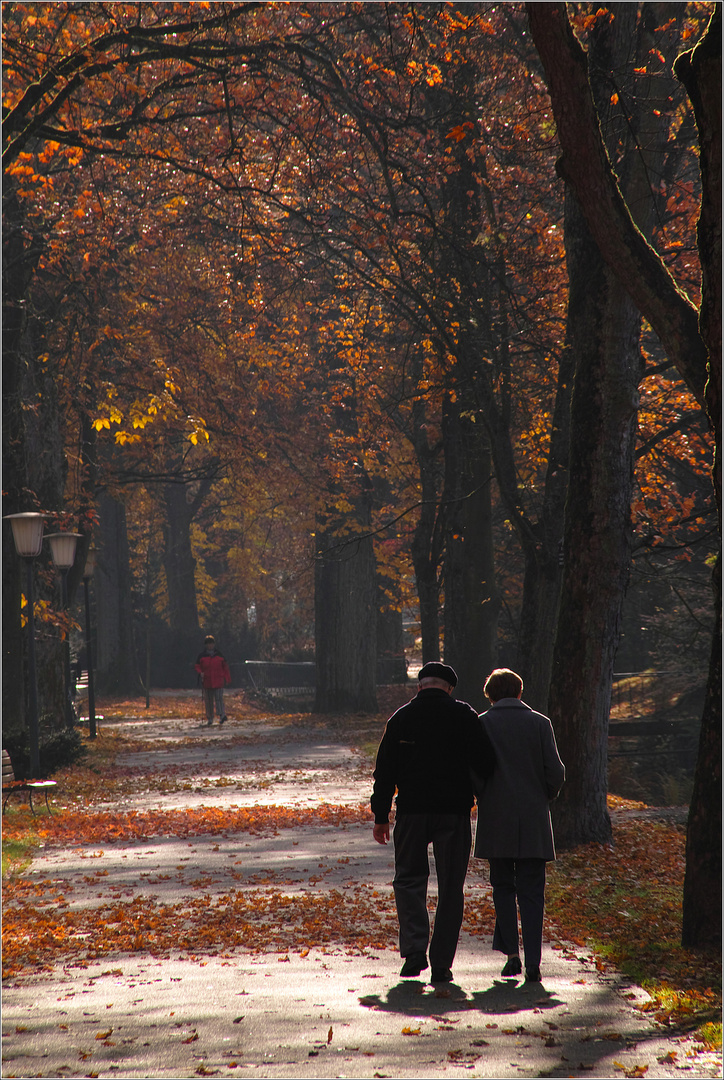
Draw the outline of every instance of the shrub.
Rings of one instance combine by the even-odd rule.
[[[46,778],[61,767],[76,763],[84,757],[87,751],[78,728],[63,728],[52,730],[42,723],[39,738],[39,750],[40,778]],[[12,731],[4,736],[3,749],[7,750],[10,756],[16,778],[26,778],[30,773],[30,753],[27,732]]]

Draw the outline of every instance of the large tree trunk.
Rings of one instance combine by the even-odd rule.
[[[50,513],[62,510],[67,469],[63,444],[57,386],[51,366],[36,359],[44,353],[44,329],[53,316],[53,299],[43,292],[44,311],[39,309],[32,288],[34,271],[42,250],[42,237],[34,234],[32,243],[26,243],[26,224],[16,197],[14,178],[5,176],[3,196],[3,514],[34,511]],[[3,540],[3,723],[17,729],[27,725],[29,679],[26,632],[21,627],[20,596],[26,590],[24,570],[15,554],[11,528],[7,525]],[[58,632],[43,632],[36,620],[36,670],[38,713],[51,726],[61,726],[65,715],[63,648]],[[56,609],[60,607],[57,583],[50,574],[45,585],[35,568],[35,601],[44,600]],[[40,566],[50,558],[46,544],[36,562]]]
[[[524,701],[542,713],[547,710],[552,671],[555,636],[551,629],[557,625],[562,575],[563,523],[568,480],[571,390],[575,365],[575,351],[578,335],[573,332],[575,318],[569,303],[565,348],[560,358],[542,510],[539,524],[531,537],[529,530],[519,529],[519,536],[524,548],[525,568],[517,669],[524,681]],[[564,226],[567,244],[571,241],[571,230]],[[566,200],[566,216],[570,206]]]
[[[575,320],[577,303],[582,305],[583,323],[572,328],[578,342],[571,422],[571,473],[565,525],[565,574],[556,640],[550,707],[568,768],[569,781],[555,808],[558,838],[563,846],[610,837],[610,823],[606,806],[608,717],[614,657],[620,633],[621,610],[630,567],[631,547],[629,512],[633,477],[638,389],[644,366],[639,353],[640,312],[614,269],[605,263],[599,238],[587,214],[578,213],[578,228],[572,215],[567,216],[567,229],[584,237],[582,250],[569,243],[570,317]],[[631,211],[628,217],[640,241],[652,231],[653,211],[647,169],[658,172],[666,133],[655,112],[653,131],[646,131],[645,113],[634,114],[617,134],[609,86],[605,73],[616,70],[621,87],[627,71],[648,61],[653,45],[651,31],[660,21],[647,6],[637,27],[638,8],[621,4],[610,20],[601,20],[590,33],[591,94],[609,144],[610,157],[601,143],[604,160],[621,160],[619,198],[623,189]],[[676,37],[675,31],[666,41],[670,49]],[[597,279],[603,282],[603,290],[597,294]]]
[[[187,500],[186,485],[181,483],[169,483],[164,486],[163,495],[165,509],[163,562],[166,576],[168,603],[168,619],[172,632],[177,631],[197,637],[199,628],[195,575],[196,562],[192,552],[190,528],[195,509]]]
[[[328,512],[320,515],[316,539],[315,585],[315,616],[316,710],[320,712],[376,712],[377,608],[376,563],[371,530],[373,491],[368,475],[358,461],[349,465],[344,497],[352,508],[343,514],[334,506],[340,496],[337,483],[330,484]],[[352,440],[358,437],[356,399],[349,395],[346,407],[337,411],[337,426]]]
[[[116,694],[133,694],[142,690],[134,652],[129,555],[125,508],[123,504],[104,494],[99,501],[98,563],[94,581],[97,616],[96,623],[97,645],[96,665],[97,671],[97,688],[101,693]]]
[[[377,578],[376,629],[377,651],[377,684],[381,685],[406,683],[407,679],[407,665],[405,655],[403,621],[401,606],[390,601],[390,592],[395,591],[395,583],[382,575],[378,569]]]
[[[3,515],[39,509],[26,501],[28,482],[25,472],[21,344],[26,321],[26,259],[23,228],[12,181],[6,178],[3,190],[3,262],[2,407]],[[21,596],[24,591],[22,566],[16,556],[10,523],[3,527],[2,556],[2,586],[3,628],[2,639],[3,667],[2,710],[4,729],[22,729],[25,724],[25,690],[23,641],[26,636],[21,628]]]
[[[487,431],[481,422],[475,423],[466,416],[459,395],[454,403],[448,399],[443,406],[443,429],[445,444],[447,528],[444,579],[444,661],[453,666],[458,674],[457,698],[468,702],[480,711],[484,706],[483,684],[495,663],[499,599],[495,585],[491,503],[492,462]]]
[[[562,171],[575,188],[590,227],[607,262],[636,301],[694,394],[705,403],[715,437],[714,486],[721,508],[721,299],[721,6],[716,4],[707,32],[698,47],[678,60],[676,70],[691,96],[699,130],[703,198],[698,237],[702,270],[702,309],[701,318],[660,259],[635,226],[622,197],[601,138],[588,82],[586,56],[573,35],[563,3],[526,5],[533,36],[545,68],[563,153]],[[688,943],[710,944],[721,939],[721,817],[720,786],[703,779],[721,766],[721,623],[717,621],[700,745],[703,761],[697,771],[687,838],[687,880],[685,884],[684,937]],[[720,576],[715,576],[715,607],[720,612]]]
[[[638,344],[640,318],[636,309],[603,261],[591,237],[584,241],[585,221],[579,217],[581,233],[577,250],[585,258],[569,267],[571,281],[582,283],[577,366],[572,396],[569,483],[565,520],[563,585],[555,645],[549,706],[568,780],[553,809],[557,842],[563,848],[592,841],[609,842],[612,830],[607,805],[608,721],[614,659],[619,636],[622,601],[629,573],[631,542],[630,510],[637,417],[637,389],[641,374]]]
[[[444,551],[446,528],[445,506],[442,500],[443,475],[440,463],[440,448],[429,445],[423,403],[414,403],[413,408],[413,426],[412,439],[420,472],[421,506],[411,545],[411,554],[419,603],[423,663],[440,660],[440,567]]]
[[[315,578],[315,604],[316,712],[373,712],[377,709],[376,692],[376,587],[374,550],[367,520],[358,522],[359,538],[350,530],[328,530],[318,533]]]
[[[721,5],[717,5],[705,37],[695,49],[679,58],[675,70],[687,89],[694,107],[699,134],[702,183],[702,201],[698,229],[698,240],[702,272],[702,299],[700,315],[700,332],[707,347],[709,358],[706,405],[715,436],[715,458],[712,471],[721,531],[721,427],[722,407],[721,384],[721,278],[722,274],[721,221],[722,192],[721,187]],[[682,945],[717,950],[721,947],[722,822],[721,813],[721,768],[722,760],[721,727],[722,624],[721,619],[721,550],[712,576],[716,619],[696,770],[687,829],[686,868],[683,903]]]

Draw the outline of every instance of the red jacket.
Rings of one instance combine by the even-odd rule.
[[[204,651],[199,656],[194,667],[202,677],[202,684],[204,689],[215,689],[229,684],[231,680],[229,667],[223,655],[217,651],[210,653]]]

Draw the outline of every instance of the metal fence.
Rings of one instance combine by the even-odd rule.
[[[314,662],[305,662],[291,663],[245,660],[244,667],[250,688],[257,691],[284,696],[305,696],[313,694],[315,687],[315,673],[316,667]]]

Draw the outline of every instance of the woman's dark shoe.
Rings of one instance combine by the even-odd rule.
[[[529,982],[541,982],[541,973],[539,968],[534,968],[528,969],[527,967],[525,975],[525,980]]]
[[[406,958],[400,973],[402,978],[418,976],[422,971],[428,967],[428,961],[425,953],[413,953]]]
[[[437,968],[433,965],[430,979],[431,983],[445,983],[452,982],[453,976],[451,969],[447,968]]]
[[[501,977],[512,977],[520,974],[522,970],[522,966],[520,958],[516,956],[517,957],[510,957],[507,961],[501,973]]]

